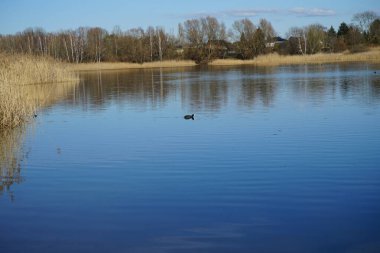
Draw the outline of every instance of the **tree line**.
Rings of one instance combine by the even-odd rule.
[[[197,63],[206,63],[216,59],[227,58],[252,59],[258,55],[274,52],[287,55],[300,54],[313,54],[321,52],[340,52],[346,50],[356,52],[364,50],[367,46],[380,44],[380,19],[374,12],[369,11],[353,15],[352,24],[341,23],[337,31],[331,25],[329,29],[319,24],[312,24],[305,27],[291,27],[286,35],[286,39],[280,38],[269,21],[263,18],[256,25],[248,18],[235,21],[229,29],[216,18],[211,16],[187,20],[178,25],[178,31],[176,35],[168,33],[163,27],[134,28],[123,32],[118,25],[111,32],[99,27],[80,27],[75,30],[71,30],[49,33],[40,28],[29,28],[13,35],[0,35],[0,52],[40,55],[52,57],[56,59],[72,63],[95,62],[107,61],[112,62],[127,62],[140,63],[156,61],[186,59],[193,60]]]

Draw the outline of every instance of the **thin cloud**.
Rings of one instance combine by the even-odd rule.
[[[209,16],[215,17],[219,17],[223,18],[224,17],[220,15],[222,14],[218,12],[193,12],[193,13],[175,14],[171,14],[168,16],[175,18],[183,18],[187,19],[202,18]]]
[[[245,18],[259,16],[263,14],[275,14],[283,12],[285,12],[278,9],[231,9],[233,10],[228,10],[213,12],[206,12],[204,11],[191,13],[177,14],[171,14],[172,17],[179,18],[200,18],[204,17],[211,16],[219,18]]]
[[[241,17],[251,17],[258,16],[261,14],[276,14],[282,12],[278,9],[247,9],[243,10],[228,10],[223,12],[224,16]]]
[[[233,9],[215,12],[200,12],[175,15],[176,17],[187,18],[200,18],[208,16],[211,16],[219,18],[244,18],[255,17],[266,14],[273,15],[284,15],[282,16],[290,15],[294,15],[302,17],[324,17],[337,15],[335,11],[331,9],[319,8],[311,8],[297,7],[290,9],[256,9],[252,8],[250,9]]]
[[[309,9],[301,7],[297,7],[290,10],[288,11],[292,14],[295,14],[300,16],[311,17],[329,16],[333,16],[337,13],[334,10],[322,8],[311,8]]]

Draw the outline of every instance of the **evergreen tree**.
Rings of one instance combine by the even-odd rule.
[[[370,26],[369,33],[370,42],[376,44],[380,44],[380,19],[377,19],[373,21]]]
[[[339,29],[337,33],[338,36],[346,36],[349,32],[349,28],[345,22],[342,22],[339,27]]]
[[[334,28],[332,27],[334,26],[331,26],[327,33],[327,34],[329,38],[333,38],[337,36],[337,34]]]

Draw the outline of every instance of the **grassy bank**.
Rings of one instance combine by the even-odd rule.
[[[78,81],[77,75],[70,71],[65,64],[57,62],[49,58],[20,55],[10,55],[0,54],[0,128],[10,128],[15,127],[35,114],[39,107],[49,104],[54,98],[54,91],[63,89],[69,83],[73,83]]]
[[[368,52],[354,53],[345,52],[341,53],[320,53],[312,55],[298,55],[286,56],[275,54],[260,55],[256,58],[252,60],[244,60],[229,59],[217,60],[213,61],[210,65],[218,66],[237,65],[246,65],[267,66],[288,65],[311,64],[335,63],[352,62],[367,62],[380,63],[380,47],[375,48],[371,48]]]
[[[322,53],[311,55],[286,55],[286,56],[275,54],[277,53],[272,54],[262,55],[252,60],[224,59],[218,59],[208,64],[212,66],[245,65],[268,66],[286,65],[307,64],[337,63],[342,62],[375,62],[380,63],[380,47],[372,48],[369,51],[360,53],[351,53],[347,52],[339,53]],[[154,62],[139,64],[133,63],[111,62],[91,63],[75,64],[71,64],[70,67],[72,70],[79,71],[108,70],[134,69],[145,68],[170,68],[183,67],[196,66],[195,62],[181,60],[179,61],[172,61]]]

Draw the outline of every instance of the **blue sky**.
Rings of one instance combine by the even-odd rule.
[[[163,26],[167,32],[177,33],[177,24],[188,19],[210,15],[216,17],[230,27],[233,21],[244,18],[250,18],[256,25],[261,17],[270,21],[279,35],[284,36],[291,26],[304,26],[314,23],[319,23],[327,27],[333,25],[336,30],[341,22],[350,23],[353,15],[359,12],[370,10],[380,14],[380,1],[376,0],[320,0],[316,1],[284,0],[263,0],[259,1],[251,0],[185,0],[181,1],[167,0],[141,0],[137,1],[109,0],[105,1],[95,0],[67,0],[63,1],[45,0],[28,1],[24,0],[0,0],[0,34],[13,34],[30,27],[41,27],[50,32],[77,28],[81,26],[99,26],[111,31],[116,24],[123,30],[138,27],[146,28],[148,26]]]

